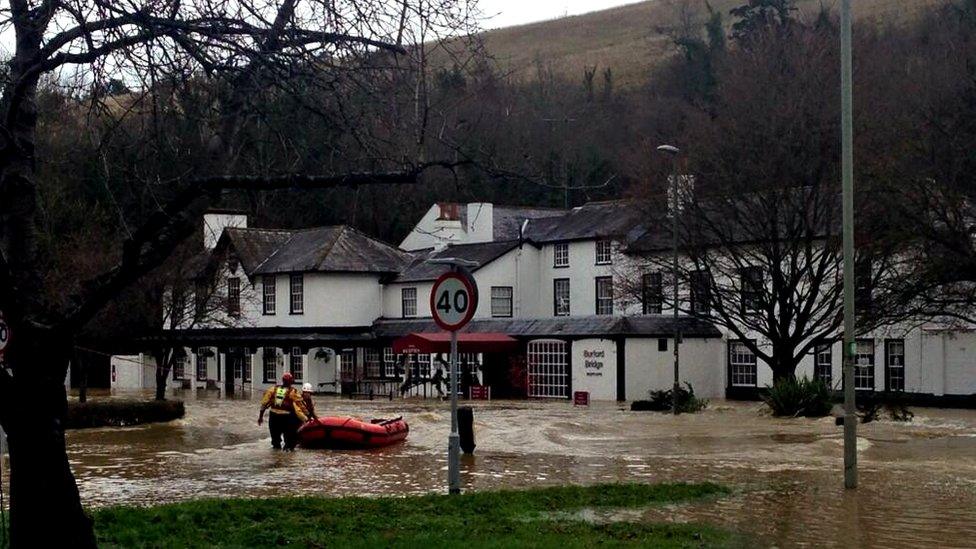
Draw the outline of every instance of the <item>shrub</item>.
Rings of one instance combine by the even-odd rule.
[[[828,386],[821,380],[811,380],[804,376],[798,379],[794,378],[784,378],[776,381],[772,387],[768,387],[767,393],[763,397],[764,401],[770,408],[775,416],[801,417],[822,417],[829,414],[833,405],[831,392]]]
[[[672,389],[666,390],[653,390],[649,392],[649,400],[634,401],[631,406],[632,411],[672,411]],[[678,386],[678,409],[679,413],[691,413],[698,412],[706,408],[708,403],[707,399],[704,399],[696,397],[692,386],[686,382],[685,384],[686,388]]]
[[[885,411],[892,420],[905,422],[910,421],[914,418],[914,413],[907,407],[907,400],[903,392],[885,392],[879,393],[869,393],[858,395],[856,401],[862,423],[869,423],[882,417]]]
[[[182,401],[132,400],[113,399],[109,400],[91,401],[83,403],[69,401],[65,427],[71,429],[112,426],[128,426],[156,422],[164,422],[182,418],[186,412]]]

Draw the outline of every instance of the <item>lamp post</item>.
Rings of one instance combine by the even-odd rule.
[[[681,150],[673,145],[664,144],[657,147],[657,151],[670,155],[672,163],[672,195],[670,203],[672,223],[672,275],[673,297],[674,339],[674,352],[673,369],[674,379],[672,395],[672,411],[673,415],[678,415],[679,371],[679,359],[680,331],[678,325],[678,224],[677,220],[679,193],[677,156]]]
[[[854,367],[855,345],[854,333],[855,327],[854,288],[853,177],[853,146],[852,57],[851,0],[841,0],[841,58],[842,126],[842,198],[844,308],[843,366],[844,400],[844,473],[845,489],[857,488],[856,414],[855,408]]]

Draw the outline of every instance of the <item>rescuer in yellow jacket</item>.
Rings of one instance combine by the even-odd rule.
[[[258,420],[258,425],[262,425],[265,411],[270,408],[269,426],[273,449],[282,449],[282,438],[284,438],[284,450],[293,451],[297,442],[297,429],[308,419],[301,394],[293,387],[294,376],[287,372],[283,375],[281,384],[273,386],[267,390],[262,399]]]

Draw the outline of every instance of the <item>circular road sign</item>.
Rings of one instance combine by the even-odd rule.
[[[9,342],[10,338],[10,330],[8,324],[5,322],[4,317],[2,312],[0,312],[0,355],[2,355]]]
[[[473,317],[477,306],[477,291],[474,281],[468,276],[459,272],[447,272],[439,277],[433,286],[430,297],[430,307],[435,322],[443,329],[449,331],[457,331],[467,324]]]

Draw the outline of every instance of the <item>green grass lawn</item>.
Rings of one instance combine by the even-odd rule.
[[[740,544],[742,540],[728,532],[708,526],[619,522],[596,524],[577,519],[572,512],[587,508],[639,508],[727,495],[728,489],[714,484],[629,484],[582,487],[559,487],[517,491],[475,492],[458,496],[436,495],[400,498],[303,498],[202,500],[147,508],[117,507],[95,512],[97,535],[102,546],[145,547],[249,547],[285,545],[320,547],[556,547],[563,548],[630,545],[662,547],[723,547]]]

